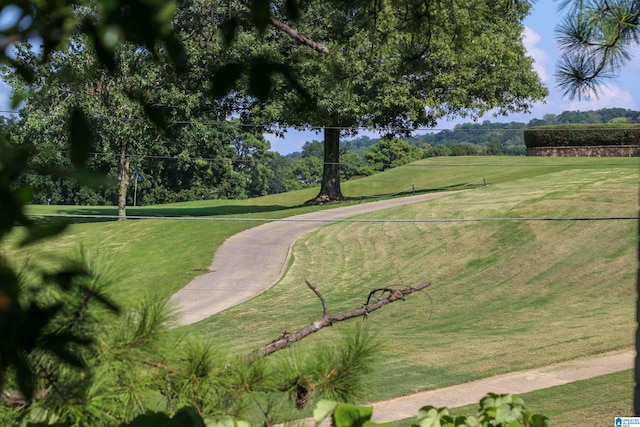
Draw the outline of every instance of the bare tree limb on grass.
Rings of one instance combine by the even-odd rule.
[[[406,296],[423,290],[430,286],[431,282],[428,281],[414,287],[396,288],[381,288],[371,291],[365,304],[358,308],[329,315],[327,313],[326,303],[324,298],[316,288],[307,281],[307,284],[311,289],[319,298],[323,306],[323,315],[322,317],[296,332],[283,334],[278,338],[255,352],[251,356],[266,356],[288,347],[294,343],[326,327],[330,326],[334,323],[344,321],[353,318],[366,316],[370,313],[398,300],[404,300]],[[376,301],[371,303],[372,297],[376,297]]]
[[[326,302],[323,296],[309,281],[305,279],[305,282],[309,288],[313,291],[320,300],[322,304],[323,312],[323,318],[326,318],[328,315],[328,310],[326,304]]]

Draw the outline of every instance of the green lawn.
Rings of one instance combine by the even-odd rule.
[[[430,291],[370,316],[371,327],[382,343],[379,371],[371,375],[369,400],[376,400],[569,359],[633,345],[637,223],[633,221],[559,222],[502,221],[450,223],[343,223],[326,226],[298,241],[293,251],[294,261],[278,286],[247,303],[188,328],[238,350],[247,350],[321,316],[320,303],[303,284],[306,278],[319,288],[333,312],[360,306],[371,288],[403,284],[409,285],[432,280]],[[513,217],[637,216],[638,168],[600,169],[554,169],[545,174],[508,181],[432,201],[368,215],[367,218],[419,219]],[[305,348],[334,337],[330,330],[300,345]],[[251,326],[238,329],[238,324]]]
[[[344,194],[357,201],[362,194],[387,194],[414,187],[417,191],[485,180],[488,186],[475,186],[453,196],[368,215],[365,218],[417,220],[413,222],[340,223],[325,226],[296,242],[290,267],[280,283],[249,302],[191,326],[176,330],[173,334],[203,337],[233,351],[248,351],[321,316],[321,304],[303,283],[307,278],[326,296],[330,312],[361,306],[370,289],[390,285],[410,285],[429,280],[433,283],[429,291],[371,315],[368,322],[381,343],[378,369],[369,378],[368,400],[377,400],[634,345],[637,221],[555,221],[420,222],[425,220],[512,217],[516,218],[633,217],[638,215],[638,159],[480,158],[436,158],[343,184]],[[170,295],[209,265],[216,249],[227,237],[260,222],[244,221],[204,221],[131,220],[73,224],[62,238],[26,250],[8,249],[18,260],[44,260],[61,253],[74,253],[80,244],[114,272],[114,296],[125,305],[145,294]],[[250,218],[278,218],[322,208],[302,207],[302,203],[314,195],[314,189],[244,201],[203,201],[128,210],[129,214]],[[115,208],[33,206],[32,212],[115,213]],[[336,332],[351,325],[337,325],[301,343],[295,352],[332,340]]]

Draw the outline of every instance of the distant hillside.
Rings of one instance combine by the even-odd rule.
[[[527,123],[518,122],[502,123],[487,121],[480,123],[466,123],[459,125],[455,125],[453,129],[426,133],[404,139],[411,144],[420,147],[441,145],[449,147],[455,145],[470,145],[476,148],[486,147],[490,142],[499,142],[503,148],[504,154],[517,155],[524,155],[525,147],[523,136],[523,129],[529,126],[568,124],[632,123],[640,123],[640,112],[621,108],[610,108],[593,111],[566,111],[558,115],[548,114],[541,119],[533,119]],[[342,146],[345,150],[353,151],[361,155],[380,140],[379,138],[371,138],[364,136],[349,140],[343,141]]]

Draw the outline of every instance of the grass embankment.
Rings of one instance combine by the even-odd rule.
[[[303,283],[307,278],[323,293],[332,312],[360,306],[371,288],[399,284],[410,285],[431,279],[433,285],[428,292],[370,316],[372,330],[382,343],[380,368],[369,378],[371,401],[625,347],[633,345],[635,297],[634,282],[636,263],[636,221],[568,221],[564,222],[508,221],[445,223],[341,223],[323,227],[296,243],[293,254],[295,260],[279,285],[246,304],[227,311],[190,328],[237,349],[247,349],[321,316],[320,304]],[[570,169],[555,168],[539,175],[511,180],[429,202],[367,215],[371,219],[438,219],[506,217],[584,217],[637,216],[638,169],[634,168]],[[303,349],[333,338],[330,331],[300,345]]]
[[[417,222],[345,223],[327,225],[301,239],[294,247],[292,264],[284,278],[270,290],[249,302],[175,333],[193,333],[236,351],[246,351],[321,316],[320,302],[303,284],[307,278],[323,293],[332,312],[360,306],[371,288],[431,280],[433,285],[427,292],[370,315],[369,325],[381,343],[379,368],[369,377],[368,399],[376,400],[565,360],[633,345],[637,232],[637,221],[561,221],[419,222],[423,220],[510,217],[630,217],[638,215],[638,159],[460,158],[433,159],[344,184],[344,194],[357,199],[360,195],[392,193],[409,187],[434,188],[486,179],[488,185],[441,199],[367,215],[366,218],[413,220]],[[165,296],[180,288],[209,264],[216,247],[228,236],[258,224],[254,222],[199,222],[153,220],[76,224],[56,242],[17,255],[40,256],[45,251],[72,250],[80,241],[89,251],[97,251],[121,274],[115,290],[118,299],[133,298],[150,291]],[[300,204],[314,195],[313,189],[245,201],[198,202],[128,210],[130,214],[223,215],[238,217],[283,217],[310,210]],[[332,340],[336,331],[325,331],[297,346],[296,352]],[[88,208],[36,207],[36,212],[58,209],[74,213]],[[334,330],[350,326],[336,325]]]
[[[123,299],[132,300],[150,292],[162,296],[170,295],[208,267],[217,247],[228,237],[245,229],[259,225],[261,222],[157,221],[150,220],[117,222],[112,219],[92,218],[46,219],[50,221],[65,221],[73,223],[65,235],[43,245],[20,252],[19,259],[45,259],[51,255],[70,254],[78,251],[79,243],[94,256],[103,259],[105,267],[114,270],[115,285],[114,292],[123,294]],[[380,174],[343,183],[343,192],[350,200],[340,204],[308,207],[302,204],[317,194],[315,188],[245,200],[207,200],[143,207],[127,207],[127,214],[131,216],[241,218],[281,218],[298,214],[377,199],[361,196],[388,194],[400,192],[421,191],[468,183],[480,184],[483,180],[492,185],[517,179],[547,174],[560,168],[595,169],[605,168],[613,160],[591,159],[562,159],[502,157],[460,158],[435,158],[404,167],[392,169]],[[117,216],[117,208],[106,206],[83,206],[35,205],[30,207],[31,213]],[[633,167],[635,162],[621,158],[623,164]]]

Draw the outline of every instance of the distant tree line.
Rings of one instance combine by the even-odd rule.
[[[231,122],[211,125],[192,123],[174,134],[173,144],[165,144],[163,137],[147,138],[143,148],[128,156],[131,179],[128,185],[127,205],[144,205],[216,198],[247,198],[296,190],[319,185],[322,179],[323,167],[323,141],[305,142],[300,152],[283,155],[272,151],[269,143],[260,134]],[[503,155],[524,155],[526,150],[523,137],[524,129],[531,126],[583,123],[640,123],[640,112],[618,108],[582,112],[566,111],[558,115],[549,114],[529,122],[494,123],[489,121],[456,125],[453,129],[400,138],[373,138],[362,136],[341,142],[340,175],[343,180],[366,176],[427,157],[446,156]],[[88,168],[108,176],[102,186],[80,185],[76,179],[62,175],[53,178],[48,174],[52,168],[64,169],[71,163],[60,136],[65,130],[56,124],[56,116],[37,116],[25,114],[17,118],[0,118],[0,127],[17,144],[29,144],[25,141],[38,140],[38,154],[30,158],[32,169],[42,171],[25,174],[22,182],[35,190],[31,202],[40,204],[113,205],[118,203],[119,152],[117,146],[104,144],[91,153]],[[99,132],[103,123],[96,119],[95,127]],[[32,138],[35,131],[40,138]]]
[[[525,155],[526,149],[523,134],[524,129],[532,126],[574,124],[606,124],[640,123],[640,111],[618,108],[610,108],[593,111],[566,111],[560,114],[545,114],[542,119],[535,118],[527,123],[518,122],[498,123],[487,121],[480,123],[467,123],[455,125],[453,129],[416,135],[405,139],[409,144],[425,149],[425,157],[472,155]],[[381,140],[364,136],[344,142],[343,148],[363,155],[372,146]]]
[[[577,111],[565,111],[558,115],[552,114],[545,114],[542,119],[532,119],[527,126],[557,125],[564,124],[622,124],[626,123],[631,124],[636,124],[640,123],[640,111],[636,111],[622,108],[609,108],[592,111],[587,111],[583,112]]]

